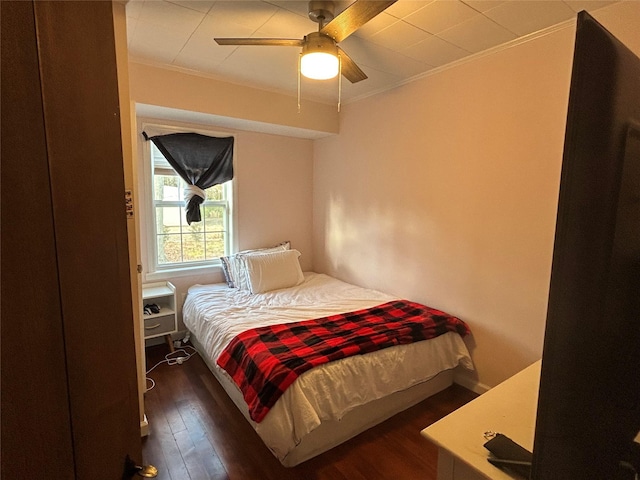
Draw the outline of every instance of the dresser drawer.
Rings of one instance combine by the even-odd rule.
[[[147,338],[174,333],[176,328],[175,321],[175,315],[173,313],[166,315],[154,315],[153,317],[144,319],[144,337]]]

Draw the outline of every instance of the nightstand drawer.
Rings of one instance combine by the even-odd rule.
[[[163,315],[155,315],[151,318],[144,318],[144,337],[147,338],[176,332],[175,331],[175,316],[172,312],[171,314],[162,316]]]

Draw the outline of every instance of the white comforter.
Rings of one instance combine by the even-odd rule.
[[[472,370],[472,363],[467,349],[459,334],[451,332],[431,340],[387,348],[370,354],[353,356],[315,368],[301,375],[285,392],[261,423],[253,425],[258,433],[279,459],[284,459],[289,451],[299,443],[302,437],[316,428],[324,420],[338,420],[353,408],[428,380],[442,371],[461,365]],[[183,322],[204,348],[210,364],[214,365],[221,352],[236,335],[248,329],[260,326],[305,320],[372,307],[397,298],[377,291],[354,286],[322,274],[305,273],[305,280],[300,286],[259,294],[228,288],[226,284],[196,285],[190,288],[183,309]]]

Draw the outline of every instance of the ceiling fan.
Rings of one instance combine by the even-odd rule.
[[[373,1],[357,0],[334,18],[334,1],[309,1],[309,18],[319,24],[318,31],[307,34],[303,39],[269,38],[213,38],[220,45],[246,45],[291,46],[302,47],[300,61],[299,72],[306,77],[321,80],[335,77],[339,72],[352,83],[364,80],[368,77],[356,64],[337,44],[341,42],[370,20],[396,2],[398,0],[377,0]]]

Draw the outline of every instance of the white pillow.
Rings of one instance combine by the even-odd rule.
[[[242,261],[244,262],[246,277],[251,293],[263,293],[268,291],[291,287],[298,285],[303,282],[304,278],[299,262],[300,252],[294,249],[279,252],[250,254],[242,256]]]
[[[257,253],[264,253],[287,250],[291,249],[289,240],[272,247],[248,250],[241,251],[234,255],[220,257],[226,282],[230,288],[244,289],[249,290],[249,288],[244,270],[244,263],[241,258],[243,255]]]

